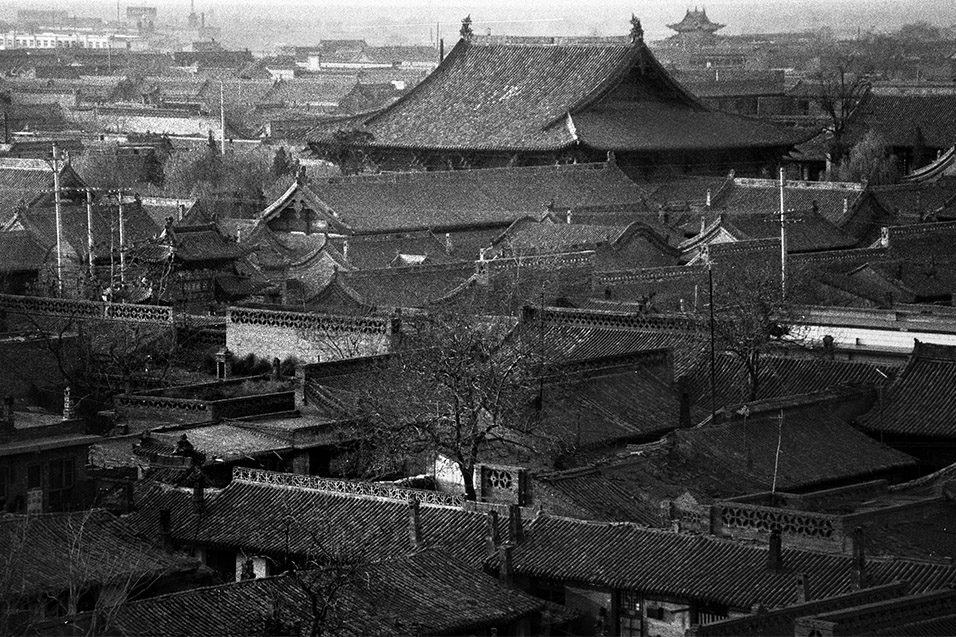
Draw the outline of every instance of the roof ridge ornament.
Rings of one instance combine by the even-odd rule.
[[[642,27],[640,19],[638,18],[632,13],[631,22],[630,40],[631,44],[644,43],[644,31]]]
[[[465,18],[462,19],[462,25],[460,31],[460,35],[462,39],[467,40],[471,40],[473,35],[472,24],[472,20],[469,13]]]

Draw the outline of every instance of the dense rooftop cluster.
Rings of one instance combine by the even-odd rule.
[[[956,137],[947,110],[953,86],[907,86],[904,66],[832,76],[828,49],[811,65],[801,56],[818,45],[791,34],[733,38],[695,6],[662,42],[650,44],[636,15],[626,36],[575,38],[476,35],[469,15],[449,51],[332,39],[263,57],[221,49],[203,15],[190,14],[191,51],[110,54],[104,64],[95,35],[0,37],[0,104],[6,128],[0,163],[0,634],[445,635],[449,634],[782,635],[946,635],[956,626],[956,384],[956,260]],[[130,7],[137,40],[159,41],[154,11]],[[41,23],[59,13],[26,12]],[[867,42],[832,44],[839,53]]]

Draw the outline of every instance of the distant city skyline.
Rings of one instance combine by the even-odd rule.
[[[282,0],[194,0],[197,13],[205,13],[208,21],[223,29],[223,44],[228,47],[267,51],[273,44],[305,44],[323,37],[351,35],[376,43],[427,43],[435,40],[435,24],[439,22],[447,43],[455,38],[461,17],[471,14],[476,31],[513,34],[612,35],[625,33],[631,12],[641,17],[648,40],[658,40],[673,34],[666,25],[680,20],[696,4],[679,0],[609,1],[597,5],[583,0],[514,3],[501,0],[343,0],[328,1]],[[891,31],[904,24],[924,20],[942,28],[956,24],[956,3],[932,1],[862,0],[760,0],[714,0],[696,5],[706,10],[713,20],[727,25],[721,35],[809,30],[828,27],[839,36],[849,36],[858,31]],[[18,9],[56,9],[80,16],[115,18],[118,6],[123,17],[127,6],[156,6],[159,10],[158,23],[183,23],[190,10],[190,0],[93,1],[63,0],[21,0],[0,6],[0,20],[14,20]]]

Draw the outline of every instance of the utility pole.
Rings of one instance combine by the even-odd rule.
[[[221,135],[221,153],[224,157],[226,153],[226,136],[225,125],[224,102],[224,81],[220,79],[220,113]]]
[[[92,190],[87,187],[86,194],[87,220],[88,261],[90,278],[92,278],[94,274],[94,252],[93,223]]]
[[[711,417],[711,423],[714,423],[716,412],[716,388],[715,386],[716,372],[715,322],[714,315],[714,292],[712,266],[713,265],[708,254],[708,275],[709,295],[710,333],[710,341],[711,349],[710,354],[711,362],[711,406],[712,410]]]
[[[780,223],[781,275],[781,299],[786,300],[787,284],[787,250],[786,229],[785,206],[785,192],[784,169],[781,165],[779,172],[779,188],[780,202],[779,219]]]
[[[119,216],[120,270],[120,277],[121,283],[125,283],[126,277],[126,257],[125,234],[124,211],[122,197],[122,190],[117,190],[117,196]]]
[[[59,165],[58,150],[55,142],[53,145],[53,162],[54,184],[55,208],[56,246],[56,267],[57,271],[56,275],[58,296],[63,296],[63,266],[62,243],[62,221],[61,198],[61,188],[59,172]]]

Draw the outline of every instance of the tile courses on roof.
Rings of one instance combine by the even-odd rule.
[[[56,246],[57,230],[56,215],[53,205],[20,209],[7,223],[4,228],[8,230],[25,230],[31,233],[42,246],[51,247]],[[88,213],[85,203],[69,202],[61,206],[60,224],[64,254],[88,255]],[[92,215],[93,225],[92,231],[95,254],[107,257],[112,249],[118,251],[120,246],[119,231],[116,208],[106,203],[95,202]],[[127,246],[149,239],[157,234],[160,229],[144,211],[131,200],[124,203],[124,236]]]
[[[535,476],[544,509],[569,515],[615,521],[634,521],[659,527],[661,502],[688,496],[700,504],[771,489],[775,481],[778,489],[803,490],[817,486],[868,479],[881,473],[914,468],[915,459],[872,440],[830,414],[828,410],[813,404],[797,409],[787,409],[781,426],[778,407],[759,413],[759,403],[751,403],[754,411],[745,424],[739,416],[735,421],[712,424],[707,420],[693,429],[678,429],[666,435],[658,442],[629,446],[627,451],[583,467]],[[850,449],[856,451],[860,461],[851,467],[843,461]],[[593,493],[603,493],[607,500],[595,499]],[[776,452],[779,441],[780,447],[779,464]]]
[[[745,417],[736,411],[723,410],[716,415],[727,420],[714,423],[709,419],[689,430],[678,430],[672,434],[675,446],[700,463],[723,468],[728,472],[742,472],[766,489],[776,484],[777,488],[803,490],[813,487],[818,488],[828,484],[879,477],[883,474],[915,469],[917,459],[880,443],[863,434],[835,415],[836,407],[822,401],[834,398],[841,399],[830,392],[747,403],[749,415]],[[854,460],[852,467],[846,464],[845,459],[852,450]]]
[[[697,326],[684,316],[644,316],[640,313],[603,310],[579,310],[567,308],[546,307],[543,311],[544,321],[543,330],[540,322],[542,313],[538,308],[528,307],[523,315],[519,330],[527,334],[529,338],[541,338],[546,345],[549,357],[557,362],[594,359],[649,350],[673,349],[675,374],[680,375],[693,366],[704,337]]]
[[[864,184],[837,182],[817,182],[786,180],[784,191],[785,208],[789,210],[804,211],[815,210],[832,224],[840,228],[847,224],[853,216],[857,203],[864,196],[865,188]],[[735,178],[732,185],[722,189],[712,202],[712,207],[745,213],[755,214],[779,212],[780,206],[779,181],[770,179]]]
[[[918,95],[886,95],[871,91],[853,111],[848,124],[848,138],[854,142],[870,130],[879,134],[890,147],[914,147],[917,142],[917,129],[921,132],[927,146],[933,148],[949,148],[956,144],[956,125],[950,115],[956,108],[956,95],[948,94]]]
[[[430,228],[434,233],[492,226],[504,227],[522,216],[543,214],[549,206],[558,211],[583,205],[628,204],[643,206],[645,191],[610,162],[572,165],[481,169],[462,171],[439,171],[332,178],[325,182],[315,181],[308,185],[318,198],[336,213],[341,220],[356,232],[384,232]]]
[[[812,582],[814,598],[825,598],[854,591],[852,558],[848,556],[825,554],[796,549],[782,549],[782,567],[774,569],[768,567],[768,548],[724,539],[651,529],[628,523],[599,523],[539,515],[527,524],[526,539],[512,550],[512,567],[516,575],[584,584],[715,603],[739,609],[748,609],[758,603],[772,610],[797,602],[796,574],[803,573]],[[880,585],[900,581],[908,582],[913,594],[943,589],[956,582],[956,566],[924,562],[869,558],[864,566],[868,585]]]
[[[196,574],[204,569],[198,561],[179,555],[168,553],[156,547],[141,536],[126,522],[103,510],[94,510],[69,513],[0,516],[0,553],[4,554],[5,572],[2,579],[8,588],[1,594],[27,597],[47,593],[58,594],[73,587],[104,586],[120,581],[150,582],[163,576]]]
[[[45,261],[48,255],[48,250],[38,243],[32,232],[22,231],[12,231],[0,232],[0,272],[11,272],[38,271]]]
[[[758,399],[778,398],[827,390],[846,385],[877,385],[887,379],[880,373],[892,376],[896,367],[891,363],[871,363],[830,359],[810,354],[802,356],[778,356],[765,354],[761,356],[758,392]],[[719,353],[716,362],[716,374],[714,380],[716,387],[716,403],[718,407],[746,402],[749,382],[744,366],[738,357],[727,353]],[[711,376],[710,361],[702,361],[684,378],[692,398],[698,404],[709,408],[711,401]]]
[[[917,340],[907,363],[886,388],[882,404],[877,404],[866,414],[859,418],[859,424],[865,431],[911,436],[953,440],[956,435],[956,347],[926,343]]]
[[[468,257],[459,258],[455,253],[454,245],[450,235],[441,239],[429,230],[405,233],[365,235],[355,235],[336,243],[351,269],[364,270],[391,267],[404,256],[408,258],[422,257],[421,263],[440,264],[475,260]]]
[[[548,432],[579,451],[631,442],[652,440],[680,426],[681,396],[670,380],[670,356],[667,350],[651,350],[635,354],[583,360],[559,366],[553,380],[543,388],[542,425]],[[707,414],[692,406],[687,415],[691,423],[699,422]]]
[[[363,305],[382,308],[393,307],[415,308],[427,306],[446,298],[471,281],[475,276],[475,265],[471,262],[431,265],[417,265],[348,272],[341,272],[336,280],[353,292]]]
[[[655,151],[786,146],[785,135],[775,126],[710,110],[673,80],[644,44],[639,24],[635,24],[630,38],[548,38],[476,37],[463,25],[462,38],[435,71],[402,98],[366,121],[366,129],[374,135],[372,144],[377,147],[522,151],[554,151],[582,145],[600,150]]]
[[[680,252],[668,243],[669,237],[658,234],[657,230],[641,221],[634,221],[626,226],[603,225],[556,222],[549,218],[538,221],[528,216],[516,221],[503,233],[491,242],[491,249],[510,256],[518,256],[531,253],[556,253],[583,250],[596,250],[597,268],[604,270],[675,265]]]
[[[499,627],[539,612],[547,606],[547,602],[517,590],[503,587],[495,579],[436,550],[424,550],[407,557],[400,557],[360,565],[339,592],[334,614],[323,627],[323,635],[389,635],[404,634],[439,635],[479,633],[491,627]],[[258,635],[277,610],[281,619],[291,625],[310,625],[309,599],[295,575],[281,575],[186,591],[126,604],[119,608],[112,626],[123,635],[189,634]],[[82,626],[85,616],[77,624]]]
[[[0,225],[10,219],[21,204],[29,206],[41,199],[47,199],[52,205],[54,186],[54,177],[51,163],[40,159],[0,158]],[[83,187],[83,182],[67,163],[61,167],[62,186],[65,188],[74,186]]]
[[[150,537],[159,537],[159,510],[170,509],[172,540],[177,544],[238,550],[277,557],[284,555],[307,556],[315,547],[315,531],[326,534],[322,539],[341,544],[344,549],[362,553],[367,560],[383,559],[409,553],[412,548],[409,538],[409,499],[421,500],[420,521],[425,545],[443,550],[467,564],[478,567],[486,557],[487,515],[462,509],[463,499],[425,491],[402,489],[374,483],[353,482],[234,468],[232,481],[222,490],[206,489],[201,513],[195,509],[192,491],[157,485],[143,485],[137,495],[137,511],[130,515],[131,525]]]

